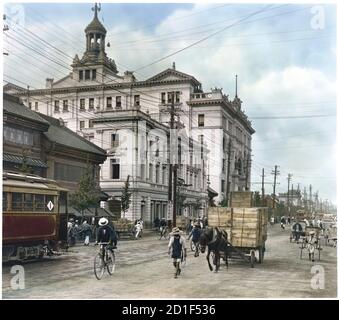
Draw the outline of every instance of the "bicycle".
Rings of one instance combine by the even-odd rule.
[[[110,242],[101,242],[102,243],[99,243],[100,247],[99,251],[96,255],[94,259],[94,271],[95,277],[99,280],[101,279],[106,269],[110,276],[114,273],[115,269],[115,255],[113,249],[112,250],[107,248],[108,243]]]
[[[160,230],[160,236],[159,240],[163,239],[161,238],[163,237],[164,239],[168,239],[169,233],[168,228],[169,227],[165,226]]]

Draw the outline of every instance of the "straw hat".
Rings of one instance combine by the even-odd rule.
[[[174,227],[172,230],[171,234],[174,235],[180,235],[180,229],[178,227]]]

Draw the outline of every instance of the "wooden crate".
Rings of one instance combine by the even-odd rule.
[[[213,207],[208,209],[209,226],[220,227],[227,231],[229,236],[229,240],[233,246],[240,247],[251,247],[255,248],[263,245],[267,238],[267,234],[268,212],[267,208],[235,208]]]
[[[230,207],[244,207],[249,208],[253,206],[253,192],[233,191],[235,192],[231,192],[230,199]]]

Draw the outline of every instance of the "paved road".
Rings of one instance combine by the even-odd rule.
[[[79,246],[73,247],[71,251],[58,257],[47,259],[42,262],[31,262],[23,264],[25,271],[25,290],[13,290],[10,285],[11,276],[10,271],[11,266],[3,265],[3,298],[34,299],[121,299],[180,298],[316,298],[337,297],[337,249],[332,247],[323,247],[321,261],[312,262],[306,259],[299,260],[300,249],[298,244],[289,242],[289,230],[282,231],[278,225],[269,228],[269,235],[266,244],[266,251],[264,264],[256,264],[253,269],[243,261],[231,261],[228,269],[222,266],[219,273],[210,272],[204,254],[195,259],[190,251],[187,264],[178,280],[173,278],[174,269],[167,255],[167,240],[160,241],[153,235],[134,241],[120,241],[117,253],[117,266],[115,274],[111,276],[105,275],[103,279],[99,281],[93,275],[93,258],[98,248],[93,246],[87,247]],[[311,285],[312,274],[311,269],[314,265],[324,270],[324,289],[313,289]]]

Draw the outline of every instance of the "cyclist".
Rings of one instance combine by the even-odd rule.
[[[189,235],[188,239],[190,239],[192,236],[192,242],[194,243],[195,249],[194,257],[200,256],[199,255],[199,249],[198,244],[200,237],[201,232],[201,228],[200,223],[196,222],[194,225],[192,230]]]
[[[104,218],[100,218],[99,223],[98,221],[99,227],[97,233],[96,244],[98,244],[100,242],[107,242],[112,245],[113,245],[113,248],[109,248],[109,249],[113,249],[116,248],[117,244],[117,238],[116,233],[113,228],[108,225],[108,219],[103,217]]]
[[[166,218],[162,218],[160,222],[160,241],[162,237],[165,237],[165,234],[167,230],[167,223],[165,219]]]

